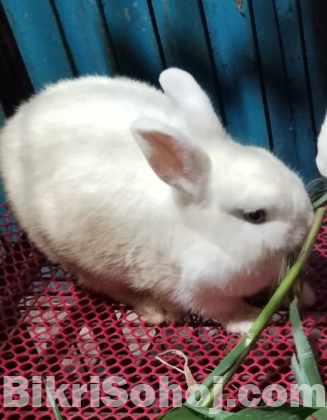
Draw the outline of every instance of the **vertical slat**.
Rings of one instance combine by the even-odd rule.
[[[197,1],[189,1],[186,6],[184,1],[168,0],[153,0],[152,3],[159,34],[164,53],[167,66],[176,66],[188,71],[193,75],[210,95],[213,100],[216,109],[219,111],[219,107],[218,92],[212,60],[210,58],[210,50],[207,42],[205,30],[205,23],[201,18],[201,11]]]
[[[316,133],[319,133],[321,126],[326,114],[327,100],[327,63],[326,56],[327,34],[326,16],[327,16],[327,1],[318,1],[298,0],[300,6],[301,16],[307,61],[310,87],[314,113]]]
[[[290,102],[292,117],[292,130],[295,138],[300,168],[301,173],[305,180],[309,180],[317,176],[315,164],[316,149],[315,144],[315,128],[313,122],[310,105],[310,93],[308,90],[308,82],[305,68],[306,64],[301,39],[301,29],[299,25],[296,0],[275,0],[275,4],[282,43],[288,80],[288,89],[290,96]]]
[[[275,14],[275,9],[272,0],[252,0],[255,29],[258,43],[260,62],[266,97],[270,128],[272,137],[272,149],[275,154],[293,169],[297,171],[300,169],[299,164],[290,108],[286,71],[280,36]]]
[[[247,1],[240,2],[241,7],[238,2],[227,0],[214,1],[210,0],[203,0],[204,8],[218,76],[226,121],[229,132],[239,141],[248,142],[268,148],[269,144],[269,135],[266,122],[265,110],[255,45],[252,35],[250,18]]]
[[[51,4],[48,0],[30,0],[26,1],[16,0],[0,0],[2,4],[16,40],[29,75],[33,85],[36,90],[42,88],[46,83],[53,82],[61,78],[69,77],[73,75],[69,60]]]
[[[84,0],[54,0],[65,36],[78,74],[105,74],[112,75],[115,71],[115,61],[110,46],[106,26],[96,1]]]
[[[150,80],[152,82],[157,82],[159,74],[163,68],[163,64],[161,58],[148,6],[146,0],[137,0],[133,1],[127,0],[101,0],[103,7],[104,14],[107,24],[115,54],[119,71],[123,74],[131,77]]]

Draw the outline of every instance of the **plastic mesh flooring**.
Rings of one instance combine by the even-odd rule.
[[[186,385],[184,375],[160,363],[154,356],[167,349],[181,349],[189,358],[190,368],[197,381],[201,381],[239,339],[238,335],[225,333],[218,325],[193,319],[179,325],[153,326],[144,323],[130,310],[99,295],[91,294],[81,289],[69,275],[50,263],[31,246],[26,237],[19,229],[5,207],[1,209],[0,320],[0,419],[54,419],[52,409],[46,405],[46,394],[44,384],[40,378],[54,377],[56,389],[63,384],[69,385],[59,400],[61,415],[67,419],[155,419],[168,408],[159,407],[159,376],[169,376],[169,381],[161,390],[178,383],[185,391]],[[261,391],[269,384],[280,384],[288,390],[294,379],[290,364],[290,356],[294,350],[290,326],[285,313],[278,322],[267,328],[257,344],[226,389],[226,398],[236,399],[240,386],[249,383],[257,385]],[[318,303],[314,310],[304,314],[304,326],[316,353],[323,381],[327,383],[327,321],[326,317],[327,301],[327,226],[321,232],[309,266],[309,276],[318,296]],[[4,407],[4,398],[10,387],[4,388],[4,376],[25,376],[27,396],[22,407],[21,400],[12,401],[13,407]],[[116,387],[117,397],[111,396],[111,402],[97,398],[108,396],[102,389],[103,382],[114,376],[120,376],[125,381]],[[34,386],[34,396],[42,398],[37,407],[33,406],[31,390],[33,377],[39,378],[40,384]],[[150,385],[154,391],[153,395],[141,393],[138,384]],[[73,384],[86,384],[86,392],[80,396],[81,392],[72,389]],[[128,396],[127,402],[119,407],[113,407],[113,401]],[[171,363],[182,366],[182,360],[170,359]],[[78,396],[81,402],[80,407],[71,406],[78,405]]]

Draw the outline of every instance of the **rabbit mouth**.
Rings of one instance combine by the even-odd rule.
[[[290,267],[292,266],[300,250],[299,246],[295,250],[293,247],[292,251],[288,250],[278,251],[271,251],[271,250],[267,252],[267,257],[266,257],[268,261],[274,261],[275,263],[279,268],[279,272],[276,280],[277,280],[279,284],[285,276]]]
[[[291,254],[288,254],[284,256],[281,261],[280,270],[278,278],[278,283],[280,283],[283,279],[286,273],[291,265]]]

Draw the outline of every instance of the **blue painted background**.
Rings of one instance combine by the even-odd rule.
[[[158,73],[167,66],[178,66],[191,72],[201,83],[210,95],[229,132],[239,141],[269,148],[286,163],[308,180],[317,176],[315,164],[316,140],[325,112],[326,105],[327,53],[323,52],[327,41],[325,26],[327,15],[326,0],[0,0],[10,24],[35,91],[39,90],[45,84],[63,78],[93,73],[110,75],[123,74],[157,83]]]

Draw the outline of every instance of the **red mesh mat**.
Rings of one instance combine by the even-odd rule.
[[[49,263],[33,248],[17,226],[5,207],[1,207],[0,292],[0,419],[53,419],[52,409],[46,406],[46,394],[42,383],[34,387],[35,398],[42,396],[38,407],[34,407],[31,393],[33,377],[54,377],[56,389],[63,384],[69,384],[64,394],[69,406],[64,407],[62,397],[59,408],[64,419],[154,419],[168,408],[159,407],[159,376],[170,376],[168,385],[179,384],[185,391],[186,387],[184,375],[165,366],[155,359],[156,354],[168,349],[181,349],[189,358],[191,372],[200,382],[239,339],[238,335],[225,333],[219,326],[194,319],[179,325],[153,326],[142,323],[130,309],[109,301],[106,297],[89,293],[79,288],[72,278],[54,265]],[[226,398],[236,398],[240,386],[248,383],[255,384],[262,390],[271,383],[280,384],[288,390],[294,379],[290,363],[290,356],[294,350],[291,332],[286,315],[275,324],[267,328],[257,344],[226,390]],[[327,383],[327,322],[326,318],[327,298],[327,282],[324,286],[327,273],[327,227],[322,230],[309,266],[309,276],[318,296],[318,307],[304,315],[304,325],[316,354],[323,381]],[[9,388],[4,389],[4,376],[25,376],[28,396],[23,407],[19,401],[12,401],[16,407],[4,407],[4,394]],[[116,390],[122,399],[129,395],[126,403],[119,407],[110,407],[98,398],[96,391],[100,387],[100,397],[107,396],[102,390],[103,381],[112,376],[120,376],[124,381]],[[87,390],[81,397],[81,407],[71,406],[80,392],[72,389],[73,384],[86,384]],[[133,388],[139,384],[151,385],[155,394],[147,393],[147,400],[139,388]],[[138,398],[144,399],[143,407],[138,405]],[[175,360],[181,367],[183,362]]]

